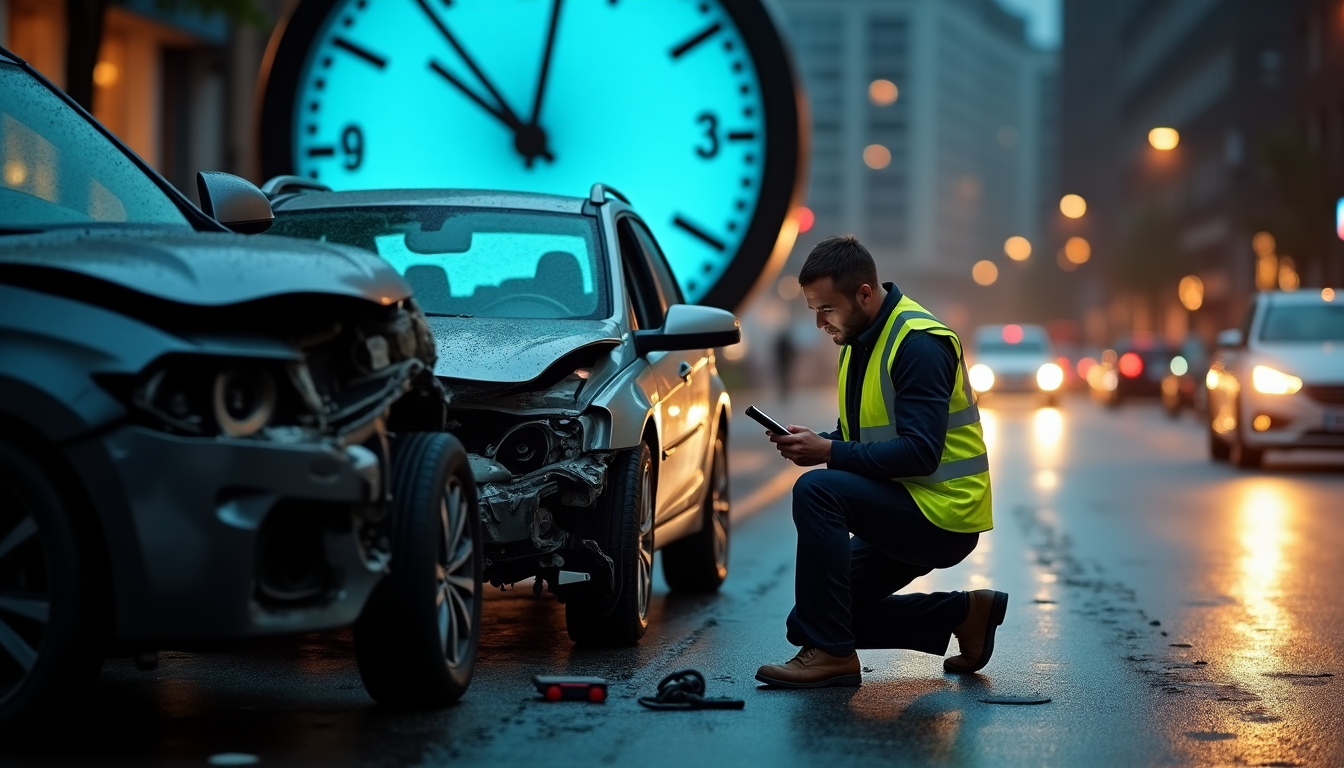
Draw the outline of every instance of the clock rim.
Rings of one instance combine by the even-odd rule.
[[[792,247],[796,231],[790,229],[790,216],[801,200],[806,183],[808,134],[805,101],[790,51],[785,44],[766,0],[715,0],[729,13],[752,58],[764,111],[765,141],[762,176],[751,220],[730,262],[697,303],[732,310],[740,308],[777,274]],[[262,178],[294,173],[293,136],[295,101],[303,65],[322,24],[339,0],[297,0],[276,25],[266,49],[258,79],[257,138]]]

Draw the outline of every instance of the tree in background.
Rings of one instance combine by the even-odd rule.
[[[86,109],[92,111],[94,87],[93,76],[102,42],[105,17],[112,0],[68,0],[66,10],[67,28],[66,43],[66,93]],[[196,12],[205,15],[221,13],[232,22],[252,25],[261,28],[269,27],[271,22],[262,11],[257,0],[155,0],[156,7],[166,11]]]

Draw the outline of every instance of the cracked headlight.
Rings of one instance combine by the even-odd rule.
[[[271,373],[261,368],[229,368],[215,376],[213,387],[213,414],[220,431],[231,437],[244,437],[255,433],[267,425],[274,412],[277,398],[275,379]]]
[[[244,360],[178,355],[162,359],[144,373],[134,377],[104,376],[96,377],[103,386],[131,406],[140,423],[173,433],[202,436],[247,437],[256,435],[264,429],[277,426],[316,427],[319,421],[293,384],[294,370],[286,371],[287,362],[266,360]]]

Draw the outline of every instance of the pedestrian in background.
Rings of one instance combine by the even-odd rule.
[[[958,564],[976,548],[980,534],[992,528],[991,497],[987,455],[974,394],[968,382],[961,343],[956,334],[890,282],[879,284],[875,263],[867,249],[852,237],[831,237],[812,249],[798,279],[817,325],[839,345],[839,416],[836,432],[820,433],[790,424],[788,435],[767,434],[783,456],[800,466],[827,466],[801,475],[793,488],[793,515],[798,534],[795,605],[786,622],[788,640],[802,650],[786,664],[761,666],[755,678],[769,685],[798,688],[861,684],[861,667],[855,649],[909,649],[944,656],[953,635],[958,639],[959,655],[944,660],[945,672],[970,673],[983,668],[992,654],[995,629],[1004,620],[1008,595],[994,590],[923,594],[893,594],[920,576]]]

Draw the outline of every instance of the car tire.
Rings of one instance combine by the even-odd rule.
[[[728,574],[728,557],[730,526],[730,508],[727,456],[723,435],[719,433],[714,441],[708,487],[703,505],[703,524],[699,532],[668,545],[661,550],[663,574],[670,588],[675,591],[693,593],[712,593],[720,588]]]
[[[1210,425],[1208,428],[1208,443],[1210,458],[1216,462],[1225,462],[1229,460],[1231,449],[1230,445],[1225,441],[1220,438]]]
[[[82,538],[70,509],[57,486],[38,463],[10,444],[0,442],[0,731],[15,731],[79,699],[79,694],[96,676],[102,661],[100,652],[100,601],[96,583],[94,548]]]
[[[652,455],[647,444],[642,443],[638,448],[618,455],[609,471],[607,488],[600,497],[585,537],[593,540],[614,561],[616,577],[614,602],[606,596],[587,595],[571,599],[566,606],[566,623],[569,636],[575,643],[605,646],[626,646],[635,644],[642,638],[648,628],[648,613],[652,600],[652,575],[654,544],[654,508],[656,496],[652,466]]]
[[[1229,447],[1229,460],[1234,466],[1244,469],[1257,469],[1262,466],[1264,450],[1245,445],[1244,426],[1245,422],[1239,399],[1233,401],[1234,413],[1236,417],[1236,426],[1232,433],[1232,441]]]
[[[392,448],[391,568],[371,596],[353,629],[359,671],[369,695],[381,704],[400,707],[443,707],[464,696],[471,682],[479,646],[484,558],[476,489],[465,450],[456,438],[446,433],[407,433],[395,439]]]

